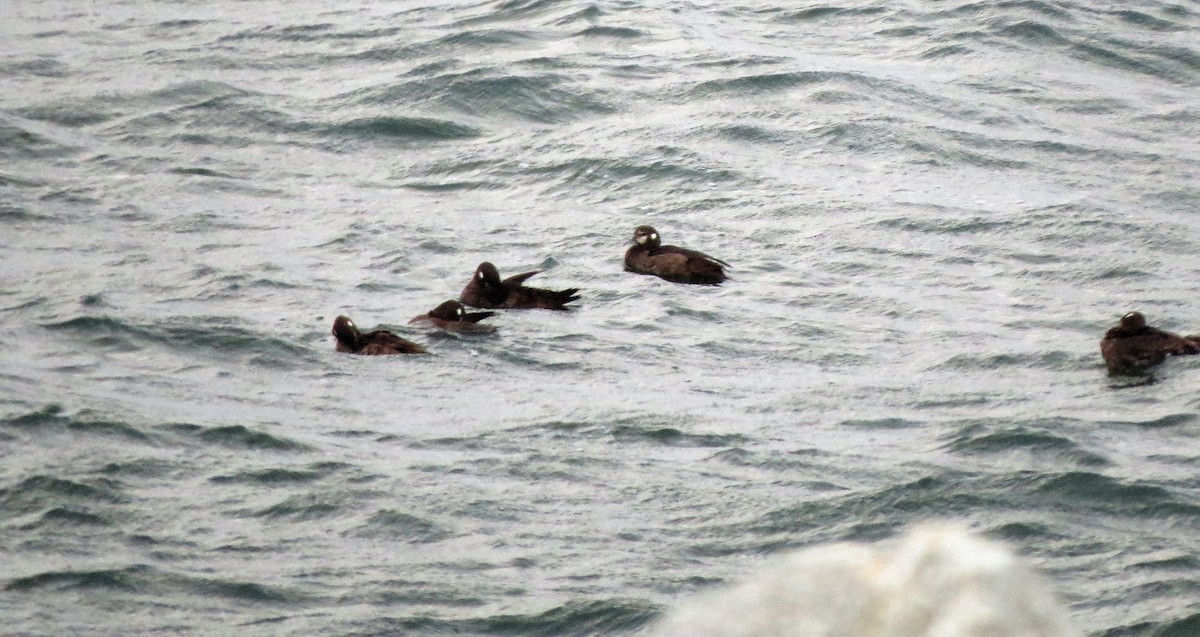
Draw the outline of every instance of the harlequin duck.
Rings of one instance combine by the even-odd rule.
[[[1129,374],[1141,372],[1164,361],[1167,355],[1190,355],[1200,353],[1200,337],[1194,336],[1182,337],[1176,334],[1148,326],[1143,315],[1135,311],[1125,315],[1120,319],[1120,323],[1107,331],[1100,343],[1101,352],[1109,372],[1113,374]]]
[[[730,267],[723,261],[697,251],[671,245],[662,245],[658,232],[652,226],[644,225],[636,228],[633,237],[634,245],[629,248],[625,255],[625,270],[632,272],[659,276],[668,281],[680,283],[717,285],[728,279],[723,268]]]
[[[332,333],[337,339],[336,350],[340,352],[364,355],[414,354],[427,353],[426,349],[420,345],[402,338],[386,330],[377,330],[363,334],[348,316],[338,316],[333,325]]]
[[[464,333],[496,333],[496,327],[480,323],[480,321],[496,314],[495,312],[466,312],[463,304],[455,300],[448,300],[426,313],[415,317],[409,321],[410,324],[421,323],[433,326],[443,330]]]
[[[566,304],[578,298],[578,289],[574,288],[558,291],[522,286],[525,280],[541,272],[533,271],[511,276],[501,281],[497,268],[491,262],[483,262],[477,268],[470,283],[463,289],[460,295],[461,302],[472,307],[508,309],[537,309],[568,310]]]

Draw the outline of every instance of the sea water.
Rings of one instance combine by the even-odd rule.
[[[1099,336],[1131,309],[1169,331],[1200,331],[1200,173],[1200,7],[1190,2],[844,2],[294,2],[14,1],[0,7],[0,434],[0,632],[19,634],[621,635],[649,631],[689,600],[747,580],[797,550],[806,564],[845,544],[885,562],[913,526],[953,519],[1025,563],[1082,633],[1108,637],[1200,635],[1199,360],[1171,359],[1148,379],[1109,378],[1098,356]],[[508,275],[540,269],[529,285],[583,289],[573,312],[502,312],[496,338],[448,338],[405,323],[459,293],[482,260]],[[727,285],[689,287],[622,271],[622,254],[637,225],[653,224],[666,242],[704,251],[733,265]],[[356,357],[335,353],[330,328],[339,313],[424,343],[431,357]]]

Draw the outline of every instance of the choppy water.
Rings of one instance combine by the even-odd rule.
[[[1092,0],[906,3],[620,2],[16,2],[0,10],[0,347],[0,614],[13,634],[227,633],[365,635],[613,635],[640,632],[684,596],[745,576],[776,551],[834,541],[883,539],[920,520],[954,518],[1010,543],[1049,576],[1074,621],[1090,635],[1175,637],[1200,634],[1200,360],[1171,360],[1152,385],[1124,388],[1105,375],[1096,347],[1103,330],[1132,308],[1168,329],[1200,332],[1200,5],[1193,0],[1117,5]],[[584,288],[577,312],[503,313],[499,339],[436,339],[403,324],[457,293],[483,259],[509,274],[540,267],[534,285]],[[707,251],[734,264],[733,280],[721,288],[680,286],[622,272],[621,257],[634,225],[654,223],[667,241]],[[336,355],[328,328],[341,312],[368,328],[380,322],[428,345],[436,356],[399,359]]]

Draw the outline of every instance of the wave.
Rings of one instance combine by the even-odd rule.
[[[47,57],[36,57],[36,58],[14,61],[8,61],[0,62],[0,77],[14,77],[29,76],[53,78],[64,78],[70,74],[71,67],[59,60]]]
[[[372,515],[368,521],[347,534],[357,537],[422,544],[442,541],[453,536],[452,531],[430,520],[399,511],[389,510],[381,510]]]
[[[1080,5],[1055,6],[1038,2],[1001,3],[975,17],[977,21],[972,25],[991,48],[1023,48],[1066,57],[1100,67],[1115,69],[1186,85],[1195,84],[1200,66],[1200,55],[1193,47],[1164,45],[1160,34],[1188,30],[1191,25],[1171,20],[1166,13],[1156,16],[1132,10],[1092,11]]]
[[[314,358],[311,351],[290,341],[242,328],[230,319],[219,317],[190,317],[184,320],[177,319],[166,322],[142,324],[121,317],[102,315],[90,315],[42,325],[45,329],[68,334],[96,347],[109,350],[127,352],[139,351],[151,346],[168,348],[183,352],[200,352],[246,356],[252,362],[271,367],[286,366]]]
[[[304,597],[291,591],[258,583],[231,579],[199,577],[165,571],[142,563],[121,568],[86,570],[53,570],[11,579],[3,590],[21,593],[79,591],[93,594],[97,592],[162,596],[167,595],[187,595],[206,598],[216,597],[236,602],[258,604],[286,604],[304,601]]]
[[[426,118],[402,117],[368,117],[349,121],[326,127],[325,132],[330,135],[369,140],[383,139],[414,142],[471,139],[480,135],[480,131],[475,128],[449,121]]]
[[[317,471],[307,471],[282,468],[277,468],[246,472],[230,475],[215,476],[210,478],[210,482],[221,484],[242,484],[265,485],[300,484],[312,482],[320,479],[323,475]]]
[[[1069,507],[1081,512],[1096,511],[1109,512],[1120,511],[1123,516],[1146,518],[1169,518],[1180,523],[1185,519],[1200,521],[1200,502],[1179,491],[1155,484],[1149,484],[1139,481],[1127,481],[1104,475],[1085,471],[1073,471],[1041,480],[1034,493],[1043,498],[1050,497],[1057,507]]]
[[[841,422],[841,426],[858,428],[870,430],[881,430],[912,429],[921,427],[927,424],[925,421],[918,421],[895,417],[885,417],[887,418],[864,419],[854,419]]]
[[[67,507],[55,507],[43,513],[36,524],[23,525],[22,529],[28,531],[39,527],[61,532],[65,527],[76,526],[115,526],[113,522],[104,516],[99,514]]]
[[[137,592],[145,589],[146,574],[154,570],[144,565],[135,565],[120,569],[73,570],[48,571],[32,575],[12,578],[5,587],[5,590],[17,592],[83,590],[103,590],[127,592]]]
[[[266,508],[241,512],[242,517],[251,517],[304,522],[337,518],[348,514],[347,499],[337,496],[327,496],[319,494],[306,494],[290,497]]]
[[[108,526],[111,522],[107,516],[87,508],[129,504],[131,499],[121,484],[111,478],[95,478],[84,481],[76,479],[67,479],[49,475],[36,475],[24,479],[11,486],[0,487],[0,518],[10,518],[29,515],[37,515],[39,521],[25,527],[47,526],[54,528],[62,524]]]
[[[1194,423],[1200,418],[1197,414],[1188,412],[1189,413],[1175,413],[1145,420],[1102,421],[1102,424],[1122,426],[1134,426],[1149,429],[1172,428],[1180,427]]]
[[[82,141],[71,139],[70,135],[50,125],[0,112],[0,158],[7,159],[11,166],[20,166],[29,161],[41,159],[51,159],[69,156],[79,151]],[[28,185],[40,185],[41,178],[11,176],[0,181],[0,186],[6,182]]]
[[[757,550],[778,544],[781,536],[794,543],[808,531],[852,539],[871,538],[910,522],[940,516],[967,516],[1008,512],[1023,516],[1071,511],[1082,515],[1167,520],[1173,525],[1200,518],[1200,504],[1183,487],[1173,488],[1136,481],[1127,481],[1084,470],[1055,473],[1025,470],[990,475],[948,471],[875,490],[841,494],[834,497],[814,499],[768,512],[751,520],[713,525],[711,533],[732,539],[717,544],[707,543],[698,548],[705,554],[731,554]],[[1068,447],[1063,453],[1083,467],[1110,465],[1104,458]],[[1057,445],[1039,437],[1038,445]]]
[[[743,97],[792,89],[800,86],[833,84],[846,91],[848,87],[855,87],[867,94],[873,94],[894,85],[884,80],[860,73],[837,71],[793,71],[750,74],[737,77],[703,81],[689,88],[685,96],[692,99],[731,95]]]
[[[1200,613],[1195,613],[1178,619],[1167,620],[1159,624],[1153,634],[1154,637],[1191,637],[1200,634]],[[1192,591],[1192,595],[1195,596],[1195,591]]]
[[[575,34],[576,37],[591,38],[642,39],[647,35],[645,31],[640,29],[625,27],[603,26],[598,25],[589,27]]]
[[[1023,426],[994,430],[986,430],[981,433],[974,431],[968,431],[956,437],[947,447],[951,452],[972,455],[1001,455],[1019,451],[1028,451],[1073,463],[1082,466],[1098,467],[1113,465],[1112,461],[1102,455],[1082,448],[1074,441],[1067,437],[1042,429]]]
[[[0,428],[20,432],[32,438],[69,434],[74,440],[82,440],[81,436],[93,436],[137,442],[149,447],[177,444],[192,446],[196,442],[230,448],[288,452],[310,451],[312,447],[298,441],[241,425],[215,426],[175,423],[150,426],[137,426],[123,421],[106,419],[88,410],[68,415],[61,405],[51,404],[39,410],[0,419]],[[319,477],[340,469],[339,463],[319,463],[310,471],[280,469],[278,474],[269,469],[261,472],[219,477],[215,481],[268,483],[275,482],[303,482],[312,475]],[[159,476],[171,471],[171,462],[149,458],[130,458],[105,464],[100,472],[111,475]],[[41,476],[29,484],[40,489],[62,490],[63,495],[79,494],[75,490],[88,490],[118,484],[111,481],[101,481],[92,486]],[[21,492],[22,487],[8,494]]]
[[[849,491],[825,488],[832,496],[820,497],[768,511],[749,520],[714,524],[708,531],[710,535],[729,539],[721,541],[708,541],[692,546],[691,551],[701,555],[724,555],[786,548],[799,544],[807,532],[850,539],[878,538],[909,523],[938,516],[968,516],[979,511],[1004,511],[1014,506],[1010,477],[981,476],[959,472],[945,472],[871,490]]]
[[[293,452],[310,450],[310,446],[291,439],[270,434],[241,425],[208,427],[199,425],[179,423],[160,426],[160,429],[212,444],[243,449]]]
[[[611,433],[613,439],[619,442],[643,442],[657,445],[681,447],[727,447],[748,443],[751,439],[741,434],[715,434],[689,433],[673,427],[667,427],[626,424],[613,427]]]
[[[606,114],[616,111],[600,91],[579,87],[575,79],[565,73],[535,69],[482,67],[463,71],[437,71],[422,73],[402,83],[380,86],[347,95],[342,98],[349,108],[380,104],[389,105],[406,104],[408,108],[422,108],[437,112],[447,110],[469,116],[493,120],[505,115],[536,124],[564,123],[599,114]]]
[[[0,419],[0,427],[10,427],[32,432],[49,432],[63,430],[77,434],[94,434],[102,436],[113,436],[148,443],[153,442],[153,437],[141,429],[125,422],[95,418],[88,412],[72,415],[67,415],[61,405],[51,404],[36,411]]]
[[[70,100],[62,100],[25,106],[18,112],[24,117],[69,128],[87,128],[106,124],[105,133],[131,135],[153,126],[177,122],[182,115],[190,111],[220,111],[237,100],[259,94],[224,82],[200,80],[173,84],[150,91],[102,94]],[[237,119],[229,115],[223,123],[227,125]]]
[[[374,620],[361,631],[346,633],[350,635],[407,634],[504,635],[539,637],[593,637],[599,635],[627,634],[643,627],[659,613],[659,608],[643,601],[620,599],[603,599],[569,602],[541,613],[502,615],[463,619],[444,619],[429,617],[399,617]]]
[[[863,16],[871,16],[885,13],[889,10],[883,6],[873,7],[854,8],[838,6],[816,6],[797,11],[790,11],[774,18],[779,21],[790,23],[800,23],[824,20],[831,18],[845,18],[854,19]]]

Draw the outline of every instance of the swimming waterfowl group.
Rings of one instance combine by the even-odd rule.
[[[497,312],[466,312],[465,306],[487,309],[544,309],[568,312],[568,304],[579,299],[579,288],[555,290],[526,286],[525,281],[541,272],[536,270],[513,275],[503,279],[494,263],[486,261],[478,265],[471,279],[461,292],[458,300],[448,300],[426,313],[414,317],[408,322],[460,334],[489,334],[497,332],[495,326],[480,323]],[[727,279],[724,269],[729,266],[725,262],[697,251],[662,244],[657,232],[652,226],[640,226],[634,231],[633,245],[625,255],[626,270],[643,274],[651,274],[676,283],[719,284]],[[385,330],[376,330],[364,335],[347,316],[338,316],[333,328],[337,351],[365,355],[427,353],[423,347]]]
[[[487,309],[544,309],[568,312],[568,304],[579,299],[579,288],[554,290],[523,285],[526,281],[541,272],[536,270],[501,278],[498,268],[492,262],[484,261],[477,266],[471,279],[460,293],[458,300],[447,300],[426,313],[414,317],[408,322],[458,334],[494,334],[497,330],[495,326],[480,322],[495,315],[495,311],[467,312],[465,306]],[[1124,314],[1117,325],[1107,330],[1100,342],[1100,351],[1107,369],[1111,375],[1145,374],[1148,369],[1164,362],[1167,357],[1200,354],[1200,336],[1182,336],[1150,326],[1142,313],[1135,311]],[[630,245],[624,256],[624,270],[633,273],[656,276],[673,283],[708,285],[719,285],[728,279],[725,269],[730,267],[725,261],[696,250],[662,243],[661,236],[653,226],[642,225],[635,228]],[[415,354],[428,352],[424,347],[386,330],[362,333],[349,317],[342,315],[335,320],[332,331],[338,352],[369,355]]]

